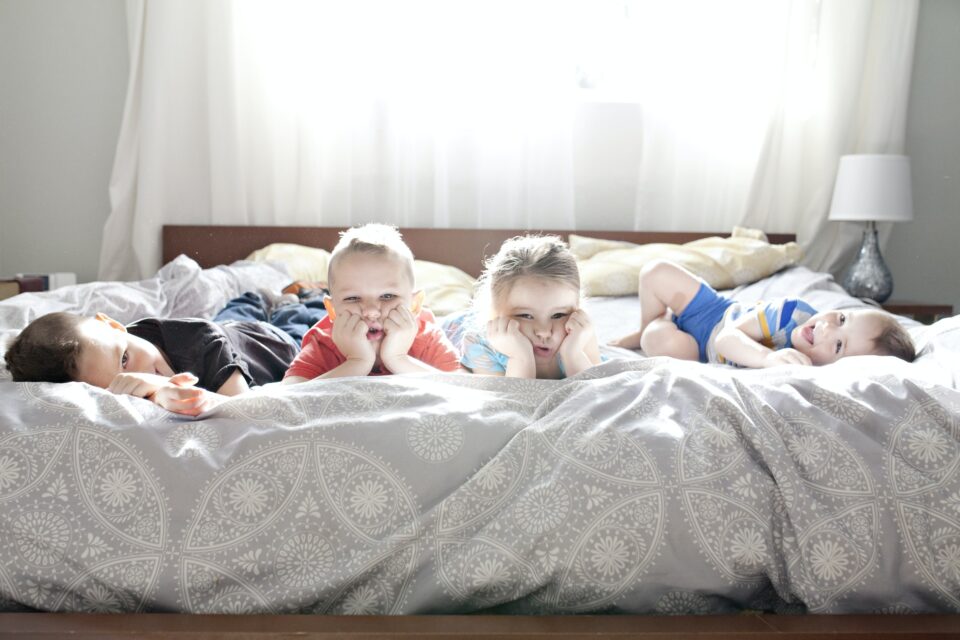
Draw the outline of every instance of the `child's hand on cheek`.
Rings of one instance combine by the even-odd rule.
[[[568,356],[576,353],[580,353],[585,350],[594,334],[594,329],[591,321],[588,315],[582,309],[577,309],[569,316],[565,325],[566,336],[560,346],[560,352],[561,356]]]
[[[574,375],[601,362],[596,336],[593,326],[588,314],[582,310],[578,309],[571,314],[565,325],[566,336],[560,347],[560,356],[564,364],[565,370],[568,376]]]
[[[404,305],[399,305],[388,313],[383,322],[383,327],[385,335],[380,345],[380,358],[387,368],[392,369],[390,365],[394,358],[406,356],[409,352],[418,332],[419,324],[411,311]]]
[[[347,359],[369,362],[371,369],[376,359],[376,351],[374,345],[367,338],[368,326],[361,316],[347,311],[341,311],[333,322],[331,337],[335,345]]]
[[[521,333],[518,321],[505,317],[498,317],[488,322],[487,331],[487,339],[496,350],[511,358],[533,358],[533,347],[531,342]]]

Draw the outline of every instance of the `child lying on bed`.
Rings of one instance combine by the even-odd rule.
[[[446,329],[461,347],[461,363],[474,373],[512,377],[557,379],[578,373],[601,362],[597,340],[590,318],[581,307],[579,271],[574,256],[557,236],[523,236],[507,240],[495,256],[486,262],[473,310],[448,319]]]
[[[329,296],[324,299],[329,314],[309,330],[304,338],[301,351],[286,373],[283,383],[296,383],[319,377],[325,378],[459,370],[458,355],[428,309],[422,307],[423,291],[415,291],[412,254],[395,227],[379,224],[368,224],[345,231],[331,254],[328,269]]]
[[[666,261],[656,261],[644,267],[639,278],[640,330],[616,340],[612,345],[632,349],[641,348],[647,356],[664,355],[682,359],[757,368],[783,364],[824,365],[850,355],[892,355],[910,362],[915,358],[915,348],[908,332],[889,314],[880,310],[864,309],[817,311],[801,299],[787,299],[744,306],[720,295],[702,280],[679,265]]]
[[[17,337],[6,352],[5,361],[14,381],[68,382],[81,381],[118,393],[147,398],[169,411],[194,416],[213,407],[225,398],[248,391],[250,387],[279,381],[299,350],[299,339],[310,325],[327,313],[318,303],[288,304],[272,310],[258,294],[247,293],[228,304],[213,320],[145,318],[126,326],[101,313],[92,318],[65,312],[47,314],[31,322]]]

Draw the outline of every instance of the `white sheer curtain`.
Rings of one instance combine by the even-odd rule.
[[[617,66],[616,83],[621,94],[633,98],[640,106],[642,117],[641,159],[637,175],[637,192],[633,223],[637,229],[722,231],[742,222],[770,117],[779,104],[797,102],[791,91],[798,81],[797,71],[789,66],[784,50],[798,46],[786,40],[796,25],[795,11],[811,11],[819,2],[784,0],[731,0],[713,3],[700,0],[677,0],[669,2],[638,2],[629,17],[623,44],[615,53],[623,62]],[[767,231],[792,231],[796,221],[786,218],[772,220]],[[816,34],[816,24],[804,25],[808,35]],[[799,43],[804,50],[809,43]]]
[[[781,100],[771,116],[744,217],[744,224],[762,228],[777,227],[795,232],[806,251],[805,263],[816,269],[837,272],[848,262],[849,254],[859,246],[863,226],[826,221],[840,155],[854,153],[903,153],[918,8],[917,0],[837,0],[818,3],[808,11],[795,11],[786,56],[788,67],[805,69],[803,83],[795,86],[802,100]],[[811,33],[817,37],[813,46],[810,42]]]
[[[623,142],[640,145],[642,155],[638,172],[634,229],[726,230],[737,224],[796,234],[806,251],[806,262],[816,269],[837,270],[859,243],[861,227],[826,222],[839,156],[849,153],[903,153],[918,4],[916,0],[734,0],[719,2],[697,0],[654,0],[629,3],[631,14],[601,17],[594,26],[603,56],[596,66],[608,70],[617,93],[640,104],[642,138]]]
[[[343,226],[374,220],[406,226],[574,227],[572,164],[572,89],[565,45],[571,24],[551,20],[550,0],[462,2],[389,0],[232,2],[225,0],[128,0],[132,67],[128,97],[111,186],[112,211],[105,227],[99,277],[126,278],[151,274],[159,265],[158,231],[163,223],[324,225]],[[546,17],[543,33],[531,49],[528,29]]]
[[[917,0],[567,0],[353,0],[347,3],[300,0],[128,0],[132,73],[110,189],[112,210],[104,230],[100,278],[124,279],[148,276],[159,266],[159,228],[164,223],[347,225],[376,220],[404,226],[618,228],[722,230],[743,222],[774,231],[797,231],[820,267],[846,244],[824,221],[836,164],[842,152],[901,151]],[[637,157],[635,209],[601,210],[576,197],[578,148],[574,143],[574,116],[590,111],[590,100],[635,102],[643,115],[639,135],[622,137],[608,153],[610,164]]]

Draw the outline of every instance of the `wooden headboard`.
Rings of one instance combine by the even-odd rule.
[[[230,226],[200,225],[164,225],[162,233],[162,255],[164,265],[181,253],[193,258],[203,269],[245,258],[254,251],[272,243],[292,243],[331,250],[337,241],[342,227]],[[401,228],[401,233],[416,258],[455,266],[473,276],[479,275],[484,257],[494,254],[505,239],[531,231],[515,229],[465,229]],[[536,232],[556,234],[567,240],[570,233],[591,237],[627,241],[639,244],[654,243],[683,243],[709,236],[728,236],[723,233],[692,232],[561,230],[536,230]],[[795,240],[794,234],[768,234],[769,242],[779,244]]]

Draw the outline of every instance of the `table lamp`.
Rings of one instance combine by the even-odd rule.
[[[881,303],[890,297],[893,287],[892,276],[880,253],[875,222],[909,222],[913,217],[910,162],[908,157],[900,155],[847,155],[841,157],[828,220],[866,222],[861,245],[857,256],[844,275],[842,285],[847,292],[856,297],[871,299]]]

